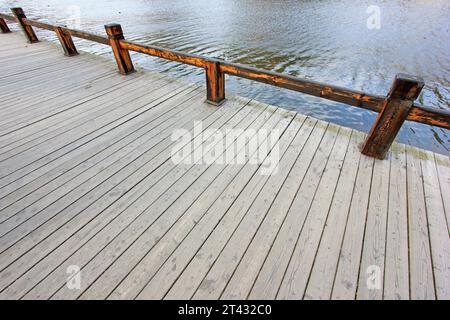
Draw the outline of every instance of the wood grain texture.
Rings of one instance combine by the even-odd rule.
[[[384,299],[393,300],[402,300],[409,299],[409,272],[408,253],[409,249],[408,240],[407,190],[406,165],[406,151],[404,145],[395,145],[392,149],[392,153],[389,184],[389,192],[387,222],[386,239],[385,276],[385,283],[383,295]]]
[[[384,158],[402,125],[409,113],[414,101],[420,93],[424,85],[422,79],[416,79],[406,75],[401,74],[396,77],[388,95],[384,101],[380,112],[365,141],[361,152],[366,155],[379,159],[384,159]]]
[[[124,39],[124,38],[121,26],[118,24],[108,24],[110,25],[105,25],[105,29],[108,35],[109,39],[109,43],[113,51],[119,70],[120,74],[126,75],[131,73],[135,71],[130,55],[127,49],[124,49],[120,44],[120,40]]]
[[[71,36],[70,33],[64,30],[60,27],[55,27],[55,32],[60,42],[66,56],[73,56],[78,55],[78,53],[74,44]]]
[[[201,56],[186,53],[167,49],[155,46],[146,45],[124,40],[121,40],[120,43],[121,48],[154,56],[162,58],[169,60],[191,65],[204,68],[206,65],[206,61],[207,59]]]
[[[225,75],[220,70],[220,66],[219,62],[207,62],[205,68],[206,80],[207,102],[215,105],[219,105],[223,103],[225,99]]]
[[[10,31],[10,30],[6,22],[3,18],[0,18],[0,29],[2,33],[9,33]]]
[[[410,271],[410,285],[411,299],[430,300],[436,298],[434,283],[433,265],[431,256],[430,241],[424,189],[420,159],[424,155],[423,151],[418,151],[411,147],[407,147],[407,176],[408,210],[409,257]]]
[[[19,24],[29,43],[35,43],[39,41],[33,29],[30,25],[25,23],[24,19],[26,19],[26,16],[22,9],[23,8],[11,8],[11,10],[16,18],[16,22]]]
[[[229,96],[220,109],[205,103],[206,89],[159,74],[139,72],[125,76],[118,75],[115,62],[85,53],[69,58],[61,55],[58,48],[43,41],[26,47],[21,36],[14,32],[0,36],[1,85],[0,128],[0,299],[129,299],[142,298],[175,299],[299,299],[449,299],[449,246],[448,231],[450,164],[448,157],[393,142],[387,161],[375,160],[360,153],[358,147],[365,134],[244,98]],[[217,132],[235,130],[243,137],[249,135],[243,150],[252,151],[241,162],[205,163],[195,155],[201,150],[216,160],[234,150],[233,139],[226,141],[219,153],[211,152],[220,142],[210,140]],[[279,130],[278,142],[260,163],[249,161],[266,146],[255,132],[247,129]],[[71,264],[81,267],[82,289],[73,291],[67,288],[67,269]],[[381,283],[379,288],[368,288],[369,266],[379,266]],[[174,129],[184,129],[191,137],[182,143],[172,139]],[[181,163],[173,161],[172,154],[189,147]],[[262,171],[277,159],[277,166],[266,176]]]

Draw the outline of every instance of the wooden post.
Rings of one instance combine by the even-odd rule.
[[[59,26],[55,27],[55,32],[61,44],[63,49],[66,56],[73,56],[78,55],[78,53],[74,44],[70,33]]]
[[[402,125],[409,113],[410,109],[413,105],[414,101],[419,95],[424,85],[423,79],[416,78],[403,74],[398,74],[395,79],[388,95],[384,101],[382,108],[372,128],[365,141],[361,152],[365,155],[380,159],[384,159],[385,156]]]
[[[2,18],[0,18],[0,28],[3,34],[4,33],[9,33],[10,31],[10,30],[7,24],[6,25],[6,21]]]
[[[205,69],[206,77],[207,94],[207,98],[206,102],[217,106],[221,104],[225,101],[225,77],[224,73],[220,71],[220,61],[207,61]]]
[[[19,24],[25,34],[29,43],[35,43],[39,41],[32,27],[28,25],[25,24],[23,20],[27,18],[26,17],[22,9],[23,8],[11,8],[11,10],[16,18],[17,23]]]
[[[121,48],[120,44],[120,40],[123,40],[124,38],[121,26],[120,24],[109,24],[104,26],[105,27],[116,61],[118,65],[119,71],[120,73],[125,75],[134,72],[134,67],[129,53],[127,49]]]

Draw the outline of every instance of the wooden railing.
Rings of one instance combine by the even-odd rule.
[[[49,30],[55,32],[67,56],[73,56],[78,54],[75,46],[72,40],[72,36],[111,46],[120,74],[128,74],[134,72],[134,67],[128,51],[137,52],[205,69],[207,94],[207,102],[219,106],[225,99],[225,74],[240,77],[334,101],[369,110],[379,113],[377,118],[361,149],[363,154],[380,159],[384,158],[402,125],[405,120],[413,121],[443,128],[450,129],[450,111],[427,107],[414,103],[421,91],[424,85],[423,81],[419,78],[401,74],[397,75],[387,96],[374,95],[355,90],[349,89],[255,68],[248,66],[168,49],[150,45],[145,45],[125,40],[123,34],[121,26],[117,24],[105,25],[107,37],[65,27],[28,19],[21,8],[12,8],[13,16],[0,13],[0,28],[3,33],[10,32],[5,20],[18,22],[30,44],[39,41],[32,27]]]

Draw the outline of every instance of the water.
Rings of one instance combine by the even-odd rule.
[[[314,80],[382,95],[386,94],[395,75],[400,72],[424,77],[426,86],[418,101],[427,106],[444,109],[449,109],[450,56],[449,25],[450,1],[446,0],[357,0],[131,0],[127,1],[109,0],[90,1],[86,0],[32,0],[10,1],[0,2],[0,12],[8,12],[10,7],[21,6],[29,17],[51,22],[71,25],[79,23],[78,29],[104,34],[103,24],[116,22],[122,24],[126,38],[137,42],[156,45],[211,57],[215,57]],[[244,96],[367,132],[372,125],[376,115],[371,112],[246,80],[229,77],[226,82],[227,94]],[[447,130],[409,122],[402,129],[398,137],[399,141],[444,154],[450,155],[450,135]],[[194,82],[204,84],[204,70],[138,54],[132,54],[133,61],[140,66]],[[381,15],[381,29],[368,29],[367,24],[367,8],[371,5],[379,6]],[[103,55],[111,55],[109,47],[77,39],[76,44],[79,49]],[[39,31],[38,36],[57,41],[53,33]]]

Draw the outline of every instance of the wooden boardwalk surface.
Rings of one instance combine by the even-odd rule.
[[[87,54],[71,57],[64,57],[58,48],[45,42],[28,45],[20,33],[0,34],[0,299],[9,299],[303,299],[450,299],[450,157],[395,143],[384,161],[361,156],[358,147],[365,137],[362,133],[243,98],[230,98],[219,108],[204,103],[204,89],[160,75],[142,71],[126,76],[118,75],[113,61]],[[269,176],[261,174],[262,167],[248,161],[242,164],[176,164],[170,159],[175,142],[170,139],[174,129],[183,128],[195,134],[193,121],[202,121],[203,129],[278,129],[282,134],[278,143],[280,160],[278,171]]]

